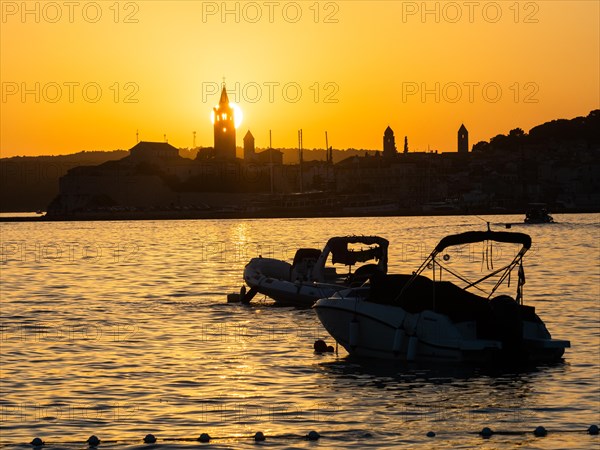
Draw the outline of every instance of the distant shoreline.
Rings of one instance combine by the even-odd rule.
[[[321,211],[262,211],[258,212],[222,211],[198,211],[194,212],[184,211],[122,212],[100,213],[80,213],[76,214],[48,216],[44,215],[34,216],[0,216],[0,222],[46,222],[69,221],[119,221],[142,220],[177,220],[256,219],[295,218],[330,218],[373,217],[403,217],[426,216],[464,216],[487,215],[525,215],[523,210],[505,210],[501,211],[487,210],[451,211],[429,212],[425,213],[421,211],[406,211],[383,213],[366,213],[362,214],[352,213],[344,214],[340,212],[325,214]],[[596,209],[582,209],[563,211],[553,211],[554,214],[589,214],[600,213],[600,208]]]

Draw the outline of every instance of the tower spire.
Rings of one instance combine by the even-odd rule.
[[[223,85],[219,103],[221,105],[229,105],[229,101],[227,92],[225,84],[223,82]]]

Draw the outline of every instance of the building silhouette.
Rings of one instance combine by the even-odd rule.
[[[397,155],[397,151],[395,143],[395,139],[393,130],[388,126],[384,132],[383,141],[383,157],[393,157]]]
[[[466,153],[469,151],[468,148],[468,131],[464,125],[465,124],[461,124],[461,126],[458,131],[458,146],[457,148],[459,153]]]
[[[244,147],[244,161],[249,162],[254,160],[256,156],[255,151],[255,140],[251,132],[248,129],[248,131],[243,139]]]
[[[179,158],[179,150],[173,146],[165,142],[155,142],[139,141],[134,147],[129,150],[130,154],[129,159],[132,161],[158,161],[162,160],[167,162]]]
[[[259,163],[266,164],[270,164],[283,165],[283,153],[279,150],[270,148],[255,154],[255,160]]]
[[[213,109],[214,115],[214,158],[232,160],[236,158],[236,135],[234,119],[234,110],[230,105],[225,85],[224,84],[218,106]]]

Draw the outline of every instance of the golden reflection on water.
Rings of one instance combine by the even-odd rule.
[[[28,442],[37,434],[53,442],[84,441],[91,434],[124,442],[114,448],[131,448],[146,430],[160,436],[196,437],[202,432],[227,438],[220,442],[233,448],[254,446],[250,438],[258,429],[268,435],[305,434],[313,428],[329,438],[320,440],[319,447],[431,447],[425,432],[436,430],[435,447],[443,448],[462,446],[566,448],[587,448],[598,443],[584,433],[555,433],[542,440],[529,434],[497,435],[487,442],[475,434],[485,425],[500,430],[531,430],[540,424],[554,430],[584,430],[599,419],[599,238],[598,215],[557,216],[558,225],[514,228],[531,234],[535,245],[526,258],[525,303],[534,306],[554,336],[572,340],[573,348],[567,350],[565,364],[503,373],[457,367],[400,366],[383,362],[347,360],[342,348],[339,355],[314,355],[312,345],[317,337],[333,343],[311,310],[272,307],[260,298],[254,307],[226,303],[226,293],[240,291],[243,267],[249,258],[267,250],[270,256],[292,258],[296,247],[321,247],[332,234],[379,234],[390,240],[390,272],[412,272],[443,235],[485,227],[472,217],[319,219],[216,221],[45,223],[1,224],[2,237],[1,420],[2,442]],[[482,272],[484,249],[474,247],[450,254],[449,264],[461,272]],[[289,438],[270,445],[312,448],[306,440]],[[515,252],[496,247],[494,265]],[[163,442],[160,447],[192,448],[192,444]],[[501,215],[490,220],[499,223],[521,219]],[[50,253],[58,244],[63,251]]]

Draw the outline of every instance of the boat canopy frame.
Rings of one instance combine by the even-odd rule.
[[[434,274],[436,264],[457,278],[469,284],[461,289],[467,290],[471,287],[478,287],[477,285],[483,281],[499,273],[502,273],[499,279],[488,295],[488,299],[492,296],[517,265],[519,266],[518,273],[517,293],[516,298],[517,303],[522,304],[523,290],[523,286],[525,283],[525,278],[522,260],[524,255],[531,247],[532,241],[530,236],[524,233],[514,232],[497,232],[489,230],[485,231],[471,231],[453,235],[446,236],[436,245],[434,249],[413,274],[396,298],[397,302],[405,291],[424,270],[431,264],[433,264]],[[522,245],[521,249],[509,263],[499,269],[492,271],[476,281],[471,282],[443,265],[436,261],[436,256],[448,247],[490,241],[505,243],[513,243]]]
[[[362,236],[355,235],[351,236],[343,236],[333,237],[328,240],[313,268],[313,279],[318,279],[323,277],[323,272],[328,258],[331,253],[332,257],[332,264],[343,264],[350,267],[360,262],[366,262],[372,260],[377,261],[377,266],[382,272],[387,273],[388,253],[389,241],[379,236]],[[363,244],[369,246],[367,249],[354,250],[349,247],[352,244]]]

